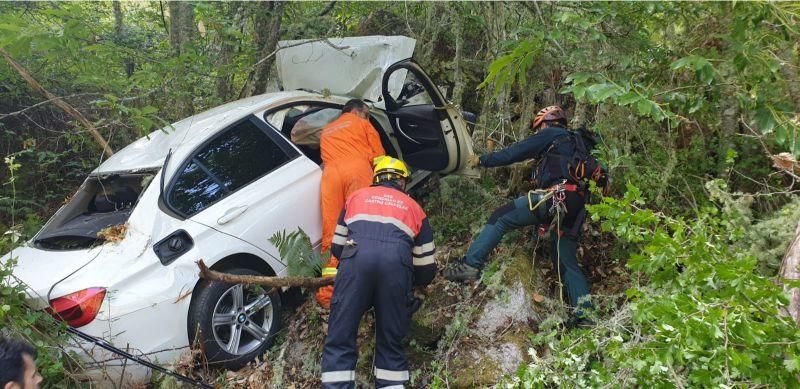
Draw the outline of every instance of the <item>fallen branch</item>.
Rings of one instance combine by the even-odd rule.
[[[330,2],[326,7],[318,16],[320,17],[324,16],[330,12],[333,9],[337,2],[336,0],[332,1],[330,1]]]
[[[107,156],[111,156],[114,152],[105,139],[97,130],[80,112],[60,98],[54,95],[48,91],[38,83],[23,66],[18,63],[6,50],[0,47],[0,52],[11,66],[22,76],[31,87],[63,110],[79,122],[88,129],[97,142],[101,147]]]
[[[291,287],[298,287],[310,289],[315,289],[324,286],[333,285],[335,277],[318,277],[314,278],[306,277],[280,277],[264,276],[242,275],[237,275],[220,272],[209,269],[201,259],[196,263],[200,269],[200,278],[212,281],[239,284],[258,285],[276,288]]]

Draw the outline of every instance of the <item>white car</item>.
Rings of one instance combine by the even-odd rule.
[[[276,60],[285,91],[260,95],[223,105],[183,120],[128,145],[97,167],[77,192],[30,241],[0,259],[17,258],[14,274],[29,287],[31,304],[51,309],[70,325],[87,334],[107,340],[115,346],[160,363],[173,361],[194,342],[200,342],[208,360],[235,369],[254,359],[270,345],[281,323],[281,293],[266,294],[263,289],[200,280],[196,263],[200,258],[213,269],[237,274],[284,275],[287,267],[268,240],[275,232],[303,229],[317,245],[321,239],[319,127],[335,119],[348,98],[366,99],[371,107],[371,121],[379,132],[387,153],[402,158],[414,169],[413,184],[431,172],[452,173],[463,171],[473,147],[461,112],[449,103],[411,57],[415,42],[411,38],[375,36],[285,43]],[[84,341],[80,354],[97,375],[119,376],[123,364],[130,379],[146,376],[148,370]]]

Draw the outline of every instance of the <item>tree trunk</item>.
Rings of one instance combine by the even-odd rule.
[[[500,147],[505,146],[505,127],[507,123],[508,103],[509,91],[505,89],[496,93],[494,85],[488,85],[484,90],[483,101],[479,120],[484,134],[484,145],[491,136],[501,141]],[[488,2],[480,4],[484,7],[484,16],[486,20],[486,60],[489,64],[499,57],[499,45],[506,35],[506,7],[504,2]],[[495,135],[495,128],[499,129],[500,133]]]
[[[260,48],[260,53],[259,58],[264,58],[268,56],[276,49],[280,36],[280,31],[285,1],[276,1],[274,2],[265,2],[259,3],[256,13],[254,25],[254,41],[256,46]],[[247,89],[246,97],[265,92],[271,76],[271,72],[274,64],[274,56],[265,61],[261,61],[256,65],[250,85]]]
[[[456,2],[452,2],[447,4],[449,5],[451,19],[453,23],[453,29],[455,49],[455,54],[453,60],[453,78],[454,84],[451,101],[458,106],[462,106],[463,93],[465,88],[465,81],[461,63],[463,54],[463,25],[462,18],[460,14],[461,10],[461,3]]]
[[[229,69],[235,52],[239,44],[234,35],[226,33],[228,26],[224,25],[220,28],[219,34],[222,41],[218,58],[215,64],[217,72],[216,85],[216,95],[223,103],[233,98],[233,72]],[[234,25],[238,28],[242,23],[244,12],[244,6],[240,3],[230,3],[222,5],[229,5],[228,14]]]
[[[180,55],[180,47],[181,45],[180,28],[179,29],[182,8],[179,1],[168,1],[169,23],[169,38],[173,56],[177,56]]]
[[[735,99],[724,99],[721,106],[723,108],[720,123],[720,131],[718,132],[717,171],[719,177],[723,177],[727,175],[728,171],[728,167],[726,162],[728,150],[734,149],[734,138],[738,128],[738,120],[739,114],[738,105]],[[735,96],[732,93],[727,96]]]
[[[798,66],[800,66],[800,44],[796,43],[791,50],[786,50],[785,61],[786,63],[781,66],[781,73],[787,82],[790,96],[792,99],[796,111],[800,112],[800,77],[798,77]]]
[[[431,68],[435,55],[435,51],[441,31],[446,28],[451,27],[446,24],[443,19],[445,15],[439,2],[425,2],[424,4],[426,11],[426,19],[424,28],[421,35],[415,38],[421,43],[419,53],[422,55],[418,56],[423,67]]]
[[[800,221],[796,228],[796,235],[787,252],[783,259],[779,273],[781,278],[785,280],[800,280],[800,251]],[[790,316],[794,319],[797,324],[800,324],[800,288],[793,288],[785,287],[790,299],[788,309]]]
[[[169,35],[171,48],[173,56],[177,57],[188,53],[190,49],[191,43],[197,33],[197,29],[194,22],[194,7],[191,3],[182,1],[171,1],[168,3],[170,16]],[[194,84],[188,77],[188,69],[179,70],[177,76],[181,79],[181,83],[176,85],[176,90],[179,94],[175,99],[175,112],[176,118],[182,118],[190,115],[194,113],[193,99],[194,93]],[[186,66],[184,63],[178,66]]]
[[[574,110],[570,124],[570,128],[578,128],[584,126],[588,124],[588,104],[582,101],[576,101]]]
[[[197,32],[194,21],[194,7],[190,2],[182,1],[168,1],[170,19],[169,34],[171,48],[174,56],[178,56],[186,50],[188,45],[194,38]]]
[[[115,23],[115,28],[114,43],[118,46],[127,48],[125,41],[124,20],[123,15],[124,17],[120,1],[113,1],[112,4]],[[135,65],[133,59],[126,55],[122,61],[122,65],[127,76],[130,77],[133,73]]]

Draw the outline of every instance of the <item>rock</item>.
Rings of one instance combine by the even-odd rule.
[[[530,320],[539,321],[539,316],[535,311],[531,300],[536,296],[530,297],[519,279],[507,291],[507,298],[501,295],[488,302],[485,306],[482,314],[476,325],[477,333],[483,337],[489,337],[498,336],[497,332],[503,330],[516,324],[527,324]]]
[[[531,276],[530,261],[525,255],[508,258],[497,273],[488,276],[484,281],[488,284],[485,290],[467,300],[462,302],[462,316],[467,308],[472,310],[471,317],[465,321],[470,324],[457,335],[452,345],[447,349],[440,349],[440,353],[446,356],[447,374],[451,379],[447,381],[454,387],[492,386],[505,375],[514,374],[520,366],[528,362],[529,335],[535,328],[542,318],[534,303],[538,299],[545,301],[537,287],[539,279]]]

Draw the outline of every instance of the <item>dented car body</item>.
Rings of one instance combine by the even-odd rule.
[[[371,107],[371,121],[378,130],[387,153],[405,159],[414,170],[413,185],[434,171],[446,174],[463,172],[472,149],[470,137],[461,113],[446,100],[417,64],[410,60],[414,41],[405,37],[360,37],[321,41],[279,43],[288,49],[279,51],[278,64],[286,91],[266,94],[229,103],[185,119],[142,138],[119,151],[93,171],[75,195],[47,223],[35,237],[0,260],[16,259],[15,276],[27,285],[32,305],[55,311],[58,316],[87,334],[107,340],[117,347],[160,363],[173,361],[194,342],[201,341],[209,360],[231,368],[239,367],[264,351],[280,325],[280,294],[234,285],[222,285],[199,280],[196,262],[201,259],[213,269],[241,274],[284,275],[287,267],[268,238],[277,232],[302,228],[317,245],[321,237],[320,190],[321,169],[318,146],[294,135],[312,133],[336,116],[348,98],[365,98]],[[147,370],[86,342],[74,344],[95,378],[117,380],[123,369],[128,378],[145,377]]]

